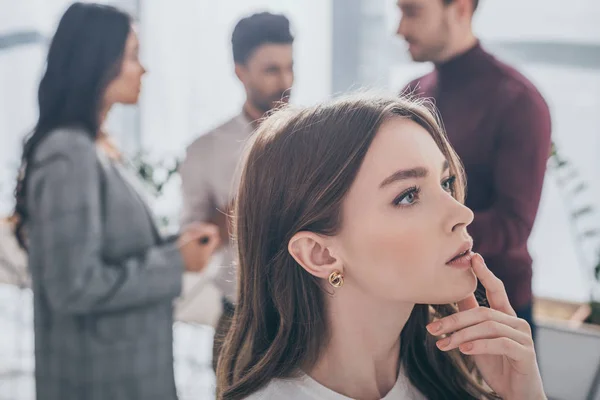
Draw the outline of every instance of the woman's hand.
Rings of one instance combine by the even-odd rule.
[[[447,337],[438,341],[436,346],[445,352],[457,348],[464,354],[471,355],[485,382],[499,395],[505,400],[520,399],[546,399],[536,358],[530,326],[526,321],[519,319],[510,304],[503,283],[487,267],[482,257],[478,253],[472,259],[472,268],[486,290],[486,295],[491,308],[479,307],[474,294],[458,303],[459,312],[429,324],[427,328],[430,333],[437,336],[447,334]]]

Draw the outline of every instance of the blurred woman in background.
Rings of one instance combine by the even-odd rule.
[[[472,241],[466,230],[474,215],[463,203],[465,190],[462,166],[433,114],[424,106],[401,99],[357,96],[305,109],[279,111],[262,123],[255,135],[244,165],[233,220],[239,255],[239,292],[235,314],[218,363],[218,397],[225,400],[250,399],[344,400],[351,399],[545,399],[528,323],[515,317],[501,282],[487,269],[481,257],[471,252]],[[486,288],[491,308],[479,307],[474,296],[478,277]]]
[[[45,73],[39,87],[39,121],[24,147],[21,172],[16,193],[17,237],[28,252],[34,295],[35,371],[38,400],[173,399],[177,397],[174,379],[172,345],[173,300],[181,291],[183,270],[196,271],[218,243],[218,235],[213,226],[193,225],[180,236],[171,241],[162,238],[142,197],[130,182],[119,152],[101,127],[113,103],[135,104],[138,100],[144,69],[138,58],[138,40],[129,16],[111,7],[94,4],[75,3],[64,13],[50,46]]]

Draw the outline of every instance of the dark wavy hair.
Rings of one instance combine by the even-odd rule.
[[[15,234],[21,247],[26,248],[27,244],[24,226],[27,219],[27,180],[32,157],[38,145],[58,128],[76,126],[95,140],[98,133],[103,95],[109,83],[118,75],[132,21],[129,15],[113,7],[90,3],[73,3],[61,18],[48,52],[46,70],[40,83],[38,93],[39,117],[34,129],[24,142],[21,165],[15,191],[16,203],[15,211],[16,223]]]
[[[261,46],[267,44],[293,44],[294,38],[290,30],[290,22],[286,16],[278,14],[273,14],[266,12],[261,12],[242,19],[238,22],[234,29],[231,40],[234,60],[235,64],[245,64],[256,49]]]

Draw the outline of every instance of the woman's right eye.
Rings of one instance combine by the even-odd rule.
[[[397,197],[393,202],[394,206],[410,206],[416,203],[418,199],[419,191],[418,187],[414,187],[407,190]]]

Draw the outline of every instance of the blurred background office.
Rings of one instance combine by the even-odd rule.
[[[481,0],[475,19],[475,31],[486,49],[516,67],[535,84],[549,104],[553,125],[552,136],[559,156],[550,160],[538,216],[529,245],[534,262],[533,289],[541,325],[538,346],[543,377],[550,397],[563,399],[600,399],[600,346],[600,325],[577,322],[588,317],[591,300],[600,301],[599,282],[593,278],[598,260],[596,232],[600,230],[600,157],[600,80],[600,4],[595,0],[575,0],[569,3],[557,0]],[[412,79],[431,70],[432,65],[412,63],[402,39],[394,35],[400,16],[395,0],[172,0],[117,0],[101,2],[118,6],[134,15],[140,37],[142,62],[149,72],[144,79],[140,105],[115,108],[109,117],[109,128],[122,149],[132,159],[144,154],[143,163],[156,166],[163,162],[165,170],[172,169],[192,140],[240,111],[245,93],[235,76],[230,42],[232,29],[240,18],[262,10],[285,14],[291,21],[294,34],[295,83],[291,103],[309,105],[354,88],[375,87],[398,92]],[[70,0],[0,0],[0,218],[9,216],[14,205],[12,193],[20,159],[22,138],[34,127],[37,110],[37,88],[44,65],[48,42]],[[26,277],[1,271],[23,262],[0,236],[0,277],[6,276],[0,284],[0,399],[33,399],[31,311]],[[210,368],[212,328],[182,320],[175,325],[176,376],[182,399],[210,398],[214,377]],[[180,204],[178,175],[174,173],[153,203],[157,213],[164,218],[165,228],[176,229]],[[159,168],[152,180],[164,183],[168,174]]]

